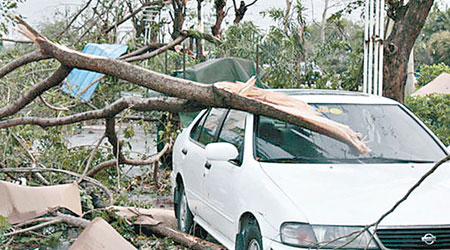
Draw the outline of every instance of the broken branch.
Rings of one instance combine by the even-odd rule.
[[[113,148],[113,153],[116,157],[116,159],[103,162],[98,165],[92,169],[87,173],[88,176],[92,176],[104,169],[116,165],[117,163],[121,164],[125,164],[139,166],[152,164],[160,160],[163,155],[170,150],[172,143],[167,143],[161,151],[153,156],[146,160],[134,160],[128,159],[122,154],[121,149],[121,145],[116,135],[115,128],[115,118],[107,118],[106,121],[106,129],[105,134]]]
[[[63,220],[60,218],[55,218],[51,220],[40,224],[23,229],[7,233],[1,235],[1,236],[6,237],[12,236],[15,235],[20,234],[34,230],[48,226],[54,224],[61,222]]]
[[[199,238],[182,232],[177,231],[168,227],[161,225],[154,226],[148,226],[149,230],[158,235],[168,237],[178,243],[188,247],[189,249],[200,250],[208,249],[215,250],[224,250],[225,248],[221,246],[205,240]]]
[[[69,112],[70,110],[68,108],[64,107],[56,107],[50,104],[46,101],[42,95],[39,96],[39,97],[43,104],[47,107],[52,110],[57,111]]]
[[[14,60],[0,68],[0,78],[4,77],[4,76],[18,68],[24,65],[28,64],[32,62],[36,62],[42,60],[50,58],[49,56],[46,56],[39,52],[41,51],[35,51],[24,55]]]
[[[30,117],[13,118],[8,120],[0,121],[0,128],[4,128],[28,124],[37,125],[43,128],[54,126],[70,124],[90,120],[112,117],[124,110],[128,108],[138,111],[145,111],[154,110],[174,112],[188,112],[199,111],[205,107],[196,103],[189,101],[171,97],[143,98],[126,96],[119,99],[113,103],[101,109],[79,113],[62,117],[52,118]],[[0,115],[2,110],[4,108],[0,108]]]
[[[13,103],[0,108],[0,119],[11,115],[16,113],[28,104],[33,101],[36,97],[40,95],[44,92],[57,85],[64,80],[66,76],[70,73],[71,69],[64,66],[60,66],[53,74],[53,75],[46,79],[34,85],[30,90],[26,92]]]
[[[170,43],[162,47],[155,50],[150,53],[138,56],[134,56],[124,59],[124,61],[129,62],[131,62],[143,60],[153,57],[160,54],[165,51],[171,49],[182,42],[188,37],[184,35],[180,35],[180,36]]]

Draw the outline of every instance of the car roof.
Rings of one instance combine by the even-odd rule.
[[[308,103],[343,103],[366,104],[398,104],[398,102],[388,98],[379,96],[366,94],[359,92],[336,90],[312,89],[270,89],[276,92],[285,94]]]

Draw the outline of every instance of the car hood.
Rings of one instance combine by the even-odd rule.
[[[261,167],[267,175],[295,205],[308,220],[312,224],[343,225],[366,225],[374,222],[378,219],[406,194],[409,190],[434,164],[347,164],[332,165],[328,164],[316,164],[312,165],[304,164],[261,163]],[[391,214],[384,219],[380,225],[415,225],[450,224],[450,164],[444,164],[428,178]]]

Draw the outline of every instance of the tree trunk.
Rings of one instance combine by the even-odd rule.
[[[423,26],[433,4],[434,0],[412,0],[402,6],[392,0],[390,4],[390,8],[388,14],[395,22],[392,32],[385,41],[384,54],[383,79],[384,77],[383,95],[402,103],[404,102],[404,97],[407,74],[407,68],[409,56],[416,40]]]
[[[216,19],[216,22],[214,26],[212,26],[212,35],[214,36],[221,37],[221,25],[226,15],[226,13],[224,10],[224,9],[226,6],[226,0],[215,0]]]
[[[180,36],[181,31],[182,31],[184,20],[185,20],[186,2],[185,0],[174,0],[172,1],[173,11],[173,18],[172,16],[173,22],[173,31],[171,35],[173,39],[175,39]]]
[[[329,5],[329,0],[324,0],[324,5],[325,3],[324,9],[322,13],[322,20],[320,28],[320,38],[322,43],[325,42],[325,30],[327,21],[326,17]]]

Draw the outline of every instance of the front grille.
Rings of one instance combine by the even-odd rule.
[[[378,229],[376,233],[381,242],[386,248],[391,249],[411,249],[409,250],[418,249],[450,249],[450,227],[446,228],[422,228],[382,229]]]

